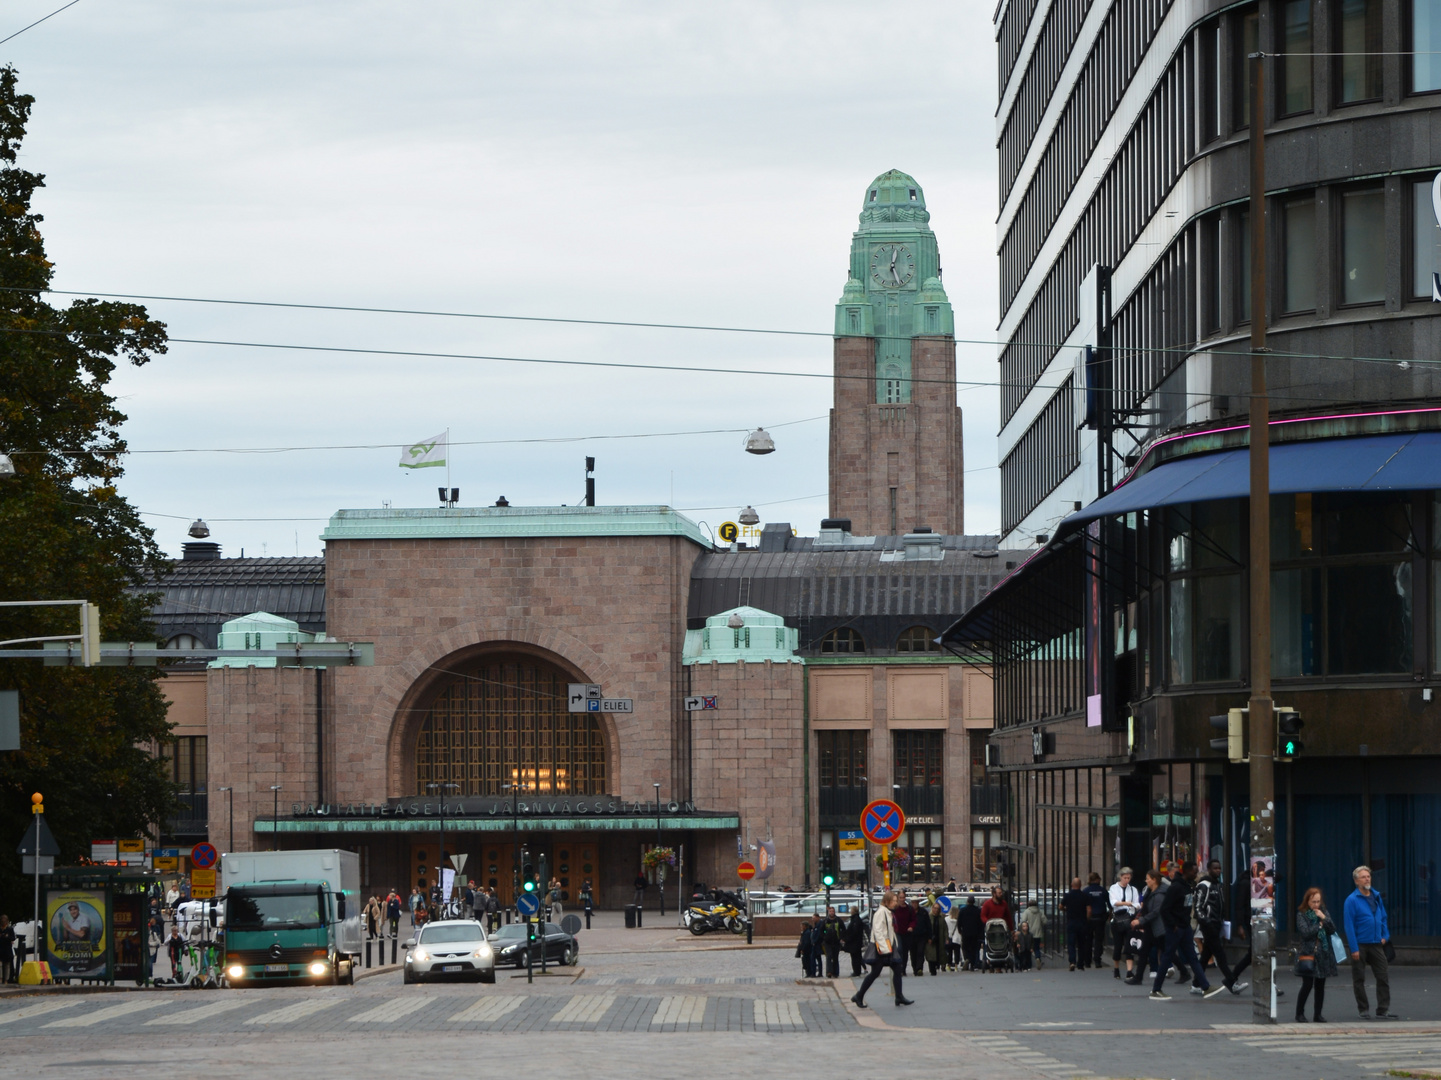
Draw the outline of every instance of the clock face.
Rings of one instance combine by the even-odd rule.
[[[915,263],[914,256],[905,244],[889,243],[876,246],[872,251],[870,272],[872,281],[879,286],[887,288],[902,288],[911,283],[915,276]]]

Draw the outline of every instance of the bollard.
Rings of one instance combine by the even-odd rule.
[[[368,969],[372,967],[372,940],[367,938],[365,948],[365,968]]]
[[[592,912],[588,907],[585,912],[585,926],[588,931],[591,927],[591,918]]]
[[[397,964],[398,935],[397,935],[391,939],[392,943],[391,954],[391,965]]]
[[[748,945],[753,944],[753,918],[748,918],[746,924],[746,940]]]

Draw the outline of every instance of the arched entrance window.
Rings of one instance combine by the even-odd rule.
[[[529,656],[491,656],[454,668],[440,684],[422,722],[415,750],[417,794],[427,794],[432,783],[456,783],[461,795],[506,795],[517,787],[522,793],[568,795],[603,794],[606,789],[606,758],[603,734],[595,714],[567,712],[568,674],[556,666]]]

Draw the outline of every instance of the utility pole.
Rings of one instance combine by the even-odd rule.
[[[1264,53],[1250,54],[1250,191],[1249,214],[1251,285],[1251,398],[1249,410],[1249,548],[1250,632],[1249,769],[1250,863],[1275,867],[1274,762],[1275,741],[1271,689],[1271,641],[1269,431],[1269,408],[1266,369],[1267,260],[1266,253],[1264,129],[1265,120]],[[1269,908],[1253,913],[1251,925],[1253,1020],[1274,1024],[1274,910]]]

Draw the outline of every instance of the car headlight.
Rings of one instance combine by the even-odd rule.
[[[229,977],[237,979],[244,976],[244,968],[240,965],[233,965],[228,968],[227,973]]]
[[[310,973],[314,975],[322,975],[326,973],[327,969],[327,965],[323,962],[316,961],[309,966]]]
[[[425,950],[421,948],[416,948],[412,954],[412,958],[419,961],[426,961],[430,959],[429,953]]]
[[[492,955],[492,951],[489,945],[482,945],[473,952],[473,958],[484,959],[489,959]]]

